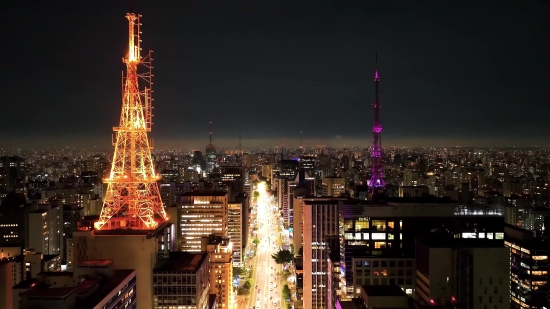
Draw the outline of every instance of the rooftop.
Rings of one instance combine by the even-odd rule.
[[[113,260],[84,260],[86,261],[81,261],[77,263],[77,266],[80,267],[108,267],[112,265],[113,265]]]
[[[24,286],[20,286],[22,283],[13,288],[27,288],[29,289],[22,294],[22,297],[33,298],[56,299],[63,299],[74,293],[81,295],[86,293],[97,286],[97,289],[89,296],[81,299],[77,297],[75,308],[84,309],[92,309],[101,301],[111,293],[119,285],[125,281],[131,280],[131,277],[135,277],[135,270],[115,270],[110,278],[105,278],[102,280],[88,279],[81,282],[75,287],[52,288],[32,281],[25,282]],[[52,275],[55,273],[48,272],[48,276]]]
[[[201,266],[204,262],[207,257],[207,253],[205,252],[198,253],[182,252],[170,252],[170,255],[168,259],[159,259],[159,264],[163,264],[157,268],[155,268],[154,272],[160,271],[183,272],[196,272]]]
[[[433,238],[417,239],[417,242],[424,244],[431,248],[451,248],[455,247],[470,248],[504,248],[504,239],[468,238]]]
[[[226,196],[228,193],[224,191],[211,191],[205,190],[203,191],[197,191],[187,192],[180,195],[182,196]]]
[[[399,296],[407,297],[406,293],[397,285],[363,285],[361,286],[364,292],[369,296],[388,296],[392,297]]]
[[[118,285],[127,280],[131,280],[131,277],[135,277],[135,270],[114,270],[113,275],[109,279],[101,280],[98,285],[98,289],[92,294],[88,297],[81,299],[77,299],[75,306],[75,308],[82,309],[90,309],[94,308],[97,304],[110,294]],[[91,283],[96,280],[85,280],[79,284],[79,285],[76,289],[77,294],[84,293],[88,290],[85,290],[86,287],[91,288],[96,285]]]
[[[52,260],[60,256],[61,255],[43,255],[43,258],[45,262],[51,261]]]
[[[69,297],[75,291],[74,287],[49,288],[46,289],[37,287],[35,288],[31,288],[21,294],[22,297],[33,298],[57,299],[63,299]]]

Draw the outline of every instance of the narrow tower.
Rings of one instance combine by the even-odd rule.
[[[375,89],[375,101],[373,105],[374,116],[372,148],[371,159],[371,177],[369,185],[369,192],[373,194],[380,190],[385,188],[384,173],[384,164],[382,156],[382,149],[381,140],[382,126],[380,120],[379,86],[379,81],[380,83],[378,72],[376,66],[374,79]],[[376,65],[377,63],[377,53],[376,55]]]
[[[141,58],[140,51],[140,16],[130,13],[126,15],[129,23],[129,46],[128,54],[122,59],[127,68],[126,76],[123,80],[123,89],[122,108],[119,127],[113,128],[116,136],[114,152],[110,175],[103,181],[108,184],[100,217],[95,227],[103,230],[122,229],[151,230],[167,219],[162,203],[157,183],[159,177],[155,172],[148,135],[152,125],[151,70],[152,52],[150,51],[147,56]],[[140,78],[149,82],[142,92],[139,86],[138,81]],[[138,67],[146,66],[148,73],[138,73]]]
[[[217,154],[216,147],[213,145],[212,140],[212,121],[210,121],[209,124],[209,143],[206,147],[205,149],[206,161],[206,172],[209,173],[213,172],[216,167],[216,162]]]
[[[303,155],[303,138],[302,133],[304,132],[300,131],[300,155]]]

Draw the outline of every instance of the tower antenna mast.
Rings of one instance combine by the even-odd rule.
[[[209,124],[209,144],[212,144],[212,121],[210,121]]]
[[[303,152],[303,138],[302,133],[304,132],[300,131],[300,153],[302,156]]]
[[[107,185],[104,201],[99,220],[95,223],[95,228],[104,230],[121,229],[152,230],[167,219],[160,195],[157,182],[160,178],[155,172],[154,164],[151,153],[151,144],[148,137],[152,124],[152,102],[151,93],[152,79],[151,50],[146,57],[141,57],[140,20],[141,16],[129,12],[126,16],[129,24],[128,53],[122,60],[126,65],[126,75],[124,79],[121,116],[119,126],[113,128],[116,137],[113,158],[110,173],[104,181]],[[148,82],[143,91],[140,90],[139,79]],[[148,70],[142,74],[138,70],[143,64]]]
[[[241,155],[242,157],[243,154],[241,140],[241,129],[239,129],[239,155]]]
[[[378,58],[377,45],[375,57],[376,64],[374,80],[375,88],[375,101],[373,105],[374,117],[373,128],[372,133],[373,133],[371,153],[371,178],[369,184],[369,190],[371,194],[373,194],[385,188],[384,171],[384,164],[382,156],[382,148],[381,141],[382,127],[380,119],[379,85],[380,81],[378,73]]]

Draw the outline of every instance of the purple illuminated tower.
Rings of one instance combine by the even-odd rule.
[[[379,78],[377,68],[376,68],[374,77],[375,89],[375,101],[373,105],[374,115],[372,148],[371,161],[372,166],[371,169],[371,178],[369,184],[369,192],[373,194],[385,188],[384,171],[384,163],[382,157],[382,149],[381,140],[382,126],[380,122],[380,114],[379,91]]]

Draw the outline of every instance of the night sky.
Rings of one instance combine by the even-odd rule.
[[[135,0],[132,10],[143,15],[142,48],[155,50],[155,114],[153,132],[157,147],[204,147],[208,141],[208,121],[214,121],[214,145],[236,146],[240,128],[244,147],[285,145],[298,146],[300,130],[307,144],[322,143],[334,146],[370,144],[371,135],[375,46],[378,47],[384,145],[430,146],[467,145],[487,146],[504,145],[548,144],[550,101],[550,3],[539,0],[392,1],[300,0],[171,1]],[[0,4],[0,101],[0,147],[57,146],[109,146],[111,130],[119,121],[121,102],[121,71],[125,69],[121,59],[127,52],[127,21],[124,17],[131,8],[127,0],[83,1],[55,0],[45,1],[2,0]]]

